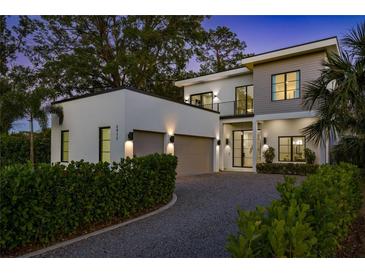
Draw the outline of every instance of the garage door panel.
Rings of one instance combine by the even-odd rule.
[[[177,175],[188,175],[208,173],[213,172],[213,138],[208,138],[191,136],[179,135],[175,135],[175,154],[178,158]]]
[[[134,153],[137,157],[157,153],[163,153],[164,151],[164,135],[163,133],[159,133],[146,131],[134,131],[133,142],[133,147]]]

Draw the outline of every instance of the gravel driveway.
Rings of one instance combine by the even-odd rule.
[[[228,172],[185,177],[178,178],[176,186],[177,202],[173,207],[159,214],[114,230],[87,239],[42,255],[42,257],[230,257],[225,248],[226,240],[228,235],[235,232],[237,228],[235,222],[237,215],[236,210],[238,206],[244,209],[253,209],[258,205],[266,205],[279,196],[275,189],[276,182],[283,181],[283,175],[274,175]]]

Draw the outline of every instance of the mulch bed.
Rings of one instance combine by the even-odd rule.
[[[365,187],[363,187],[363,198],[364,196],[363,204],[358,217],[353,223],[350,229],[349,236],[345,239],[341,245],[341,247],[338,251],[336,257],[345,258],[365,258]]]

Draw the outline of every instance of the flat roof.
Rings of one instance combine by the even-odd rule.
[[[112,88],[96,92],[77,96],[74,96],[67,98],[55,101],[51,103],[53,105],[67,102],[86,98],[118,91],[127,90],[154,97],[164,100],[179,104],[186,105],[184,106],[192,107],[200,109],[204,111],[207,111],[215,113],[220,113],[217,111],[208,109],[197,106],[183,102],[177,101],[170,98],[155,94],[131,87],[125,86],[126,87]]]
[[[188,86],[191,85],[199,83],[207,82],[217,80],[223,79],[249,73],[251,73],[251,71],[244,67],[240,67],[242,68],[238,68],[224,71],[216,73],[213,73],[193,78],[177,81],[175,82],[175,86],[180,87]]]

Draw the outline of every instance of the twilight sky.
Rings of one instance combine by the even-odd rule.
[[[346,32],[352,27],[365,20],[365,16],[249,16],[245,15],[243,16],[213,16],[209,19],[204,21],[203,25],[206,29],[213,28],[219,25],[224,26],[228,26],[231,30],[237,34],[240,39],[245,41],[247,45],[246,53],[255,53],[255,54],[311,41],[333,36],[337,36],[340,40]],[[14,123],[14,130],[28,130],[28,123],[22,119]],[[193,60],[189,65],[189,69],[198,69],[198,65]],[[14,25],[17,21],[17,17],[11,17],[9,23]],[[18,62],[22,63],[26,63],[24,59],[19,57]]]

